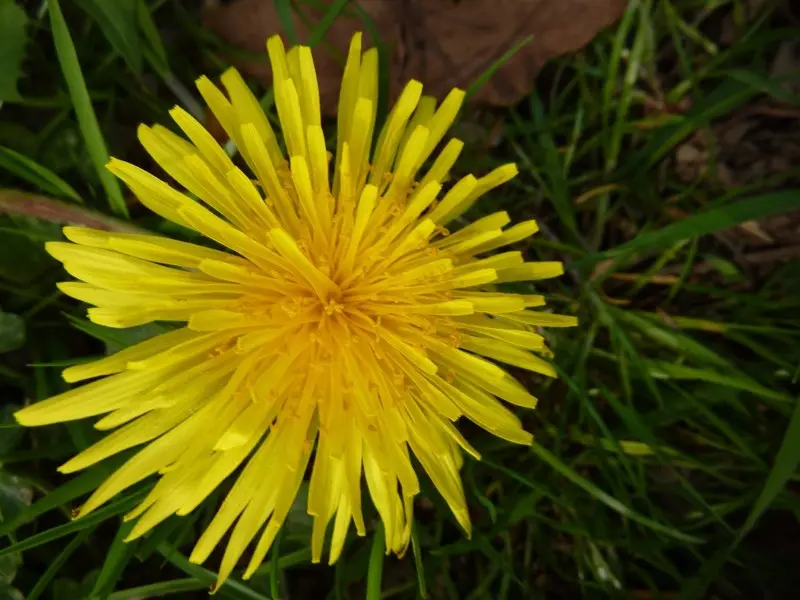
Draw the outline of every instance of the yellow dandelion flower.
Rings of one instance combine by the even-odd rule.
[[[115,431],[59,468],[72,473],[129,448],[142,448],[98,488],[79,511],[84,516],[129,487],[155,474],[159,478],[147,496],[126,518],[138,519],[128,539],[136,539],[171,515],[187,515],[238,469],[235,482],[190,556],[201,564],[230,529],[219,578],[226,579],[248,546],[254,543],[245,578],[262,562],[295,499],[313,453],[307,511],[313,516],[312,555],[319,562],[331,520],[330,563],[338,558],[351,522],[360,536],[366,531],[362,510],[362,479],[385,527],[387,551],[402,554],[408,546],[418,479],[410,458],[414,455],[468,534],[471,525],[459,473],[463,452],[480,457],[453,425],[462,416],[511,443],[528,444],[531,439],[516,416],[497,399],[532,409],[537,400],[496,361],[554,377],[544,340],[535,327],[575,325],[575,318],[532,310],[545,304],[540,295],[500,293],[493,284],[556,277],[564,270],[558,262],[526,262],[519,251],[492,252],[536,233],[534,220],[510,226],[506,212],[496,212],[450,233],[445,228],[484,195],[517,174],[512,163],[479,178],[467,175],[442,194],[442,185],[464,144],[453,138],[435,155],[465,96],[454,89],[437,108],[415,80],[406,86],[371,148],[377,101],[377,50],[362,51],[360,34],[350,44],[338,107],[338,135],[332,177],[320,115],[317,81],[310,48],[298,47],[286,52],[278,36],[268,40],[277,109],[288,160],[268,119],[238,73],[231,69],[221,76],[226,95],[205,77],[197,81],[198,90],[239,151],[250,172],[240,169],[197,121],[179,107],[170,112],[185,138],[159,126],[139,128],[141,144],[186,193],[130,164],[113,159],[108,166],[154,213],[206,236],[230,252],[152,236],[65,227],[70,243],[50,242],[47,248],[77,280],[59,285],[63,293],[90,304],[89,319],[104,326],[124,328],[156,321],[177,321],[185,325],[89,364],[68,367],[62,375],[68,383],[101,378],[17,412],[21,424],[36,426],[103,415],[95,427]]]

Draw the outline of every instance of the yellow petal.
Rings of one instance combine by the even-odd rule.
[[[20,424],[27,426],[37,426],[80,419],[109,412],[123,406],[139,393],[149,388],[160,379],[161,373],[146,372],[142,373],[125,372],[82,386],[28,406],[16,412],[15,417]]]
[[[254,128],[269,157],[272,164],[279,165],[283,162],[283,157],[271,126],[258,100],[249,89],[239,73],[232,68],[222,73],[221,80],[229,95],[238,121],[237,128],[241,129],[241,127],[249,124]],[[247,147],[239,147],[243,155],[247,158],[249,153]],[[237,137],[233,134],[229,133],[233,139]],[[248,161],[252,163],[249,157]]]

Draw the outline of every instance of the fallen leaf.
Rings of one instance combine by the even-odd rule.
[[[328,114],[335,113],[343,61],[352,33],[360,30],[369,31],[355,7],[373,23],[387,52],[390,77],[389,93],[394,99],[409,79],[418,79],[423,83],[427,94],[441,98],[453,87],[466,89],[510,49],[531,35],[532,40],[500,67],[472,98],[479,103],[500,106],[514,105],[531,91],[536,73],[549,58],[580,49],[600,31],[617,20],[627,5],[627,0],[353,0],[334,22],[314,52],[323,111]],[[269,36],[283,31],[274,3],[261,0],[237,0],[205,10],[204,25],[232,44],[256,53],[265,52],[265,41]],[[293,13],[294,28],[300,40],[307,40],[323,12],[299,0],[293,3],[303,14],[303,20]],[[268,84],[271,78],[269,63],[264,61],[238,62],[242,70]],[[369,35],[365,32],[365,45],[369,45]]]

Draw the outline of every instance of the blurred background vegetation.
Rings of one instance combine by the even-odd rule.
[[[222,599],[446,598],[451,599],[576,598],[795,598],[800,587],[800,496],[796,469],[800,455],[800,412],[797,408],[800,324],[800,16],[796,3],[747,0],[632,0],[616,24],[603,30],[582,50],[548,61],[523,101],[508,108],[467,105],[453,133],[469,143],[458,169],[482,173],[503,162],[517,161],[521,176],[479,203],[475,215],[506,209],[515,220],[537,218],[543,231],[524,249],[530,257],[567,262],[567,275],[542,288],[558,312],[579,314],[580,328],[549,331],[560,380],[524,379],[542,402],[522,418],[537,440],[530,450],[512,446],[465,424],[462,428],[485,458],[462,469],[475,530],[466,540],[430,484],[418,502],[413,549],[403,560],[383,556],[373,539],[352,537],[336,567],[310,564],[310,523],[300,497],[269,560],[248,583],[234,577],[217,592]],[[170,124],[167,112],[176,102],[198,113],[194,78],[218,75],[233,59],[265,60],[265,55],[235,48],[201,25],[202,2],[186,0],[0,0],[0,534],[0,599],[203,598],[215,577],[213,559],[205,568],[189,564],[185,554],[215,509],[219,494],[185,519],[174,517],[143,539],[127,546],[121,516],[143,495],[137,487],[84,520],[71,521],[72,510],[114,468],[114,459],[71,478],[58,475],[56,466],[100,436],[88,422],[23,431],[10,416],[16,408],[66,389],[59,369],[129,345],[161,330],[158,325],[115,331],[88,323],[83,306],[60,295],[54,284],[68,277],[43,251],[43,242],[61,238],[60,224],[72,222],[118,228],[134,226],[186,239],[186,234],[148,213],[101,168],[109,154],[152,167],[134,138],[139,122]],[[361,15],[354,2],[313,0],[324,18],[310,24],[312,42],[324,40],[327,27],[344,14]],[[292,37],[291,12],[308,0],[275,0],[275,10]],[[270,88],[253,80],[267,110],[272,112]]]

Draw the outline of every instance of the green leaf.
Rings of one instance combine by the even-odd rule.
[[[84,202],[73,188],[57,175],[48,169],[40,165],[28,157],[13,150],[0,146],[0,167],[33,185],[41,191],[54,196],[66,197],[79,203]]]
[[[116,51],[121,55],[136,74],[140,74],[142,69],[142,48],[137,16],[139,0],[76,0],[77,4],[99,25],[103,33]]]
[[[28,19],[23,9],[16,4],[14,0],[0,0],[0,101],[15,101],[22,100],[17,88],[18,81],[22,74],[22,66],[27,38],[26,31]]]
[[[48,4],[48,9],[56,52],[69,92],[87,150],[106,194],[111,209],[116,215],[127,218],[128,212],[120,187],[116,179],[105,167],[109,160],[109,155],[89,96],[73,42],[59,5],[58,0],[51,0]]]
[[[792,210],[800,208],[800,190],[789,190],[765,194],[737,201],[728,205],[710,209],[657,230],[641,234],[634,239],[606,251],[591,255],[573,263],[572,267],[585,267],[607,258],[617,257],[630,252],[643,251],[670,245],[683,240],[712,233],[738,225],[748,220],[764,218]]]
[[[25,324],[23,319],[17,315],[10,313],[0,312],[0,353],[9,352],[19,348],[25,343]]]

